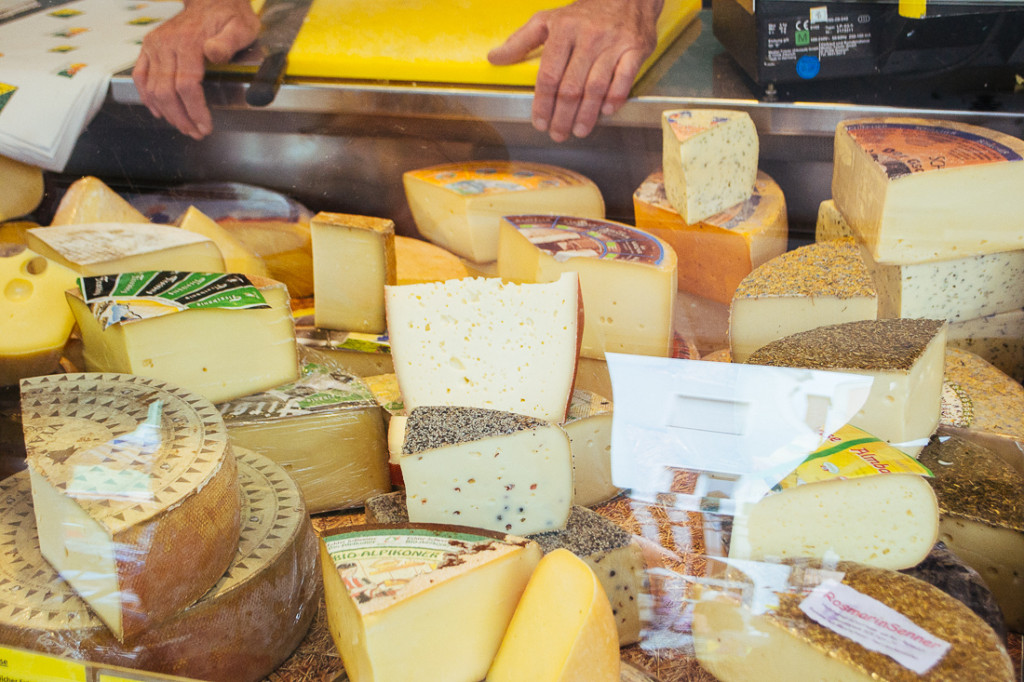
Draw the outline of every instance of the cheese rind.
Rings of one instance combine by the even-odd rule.
[[[841,121],[836,129],[832,196],[838,208],[877,262],[896,264],[920,263],[1024,248],[1024,212],[1019,204],[1006,197],[1016,197],[1024,181],[1024,141],[993,130],[952,121],[911,118],[870,118]]]
[[[1,155],[0,156],[0,213],[0,222],[10,219],[24,216],[35,210],[42,200],[44,193],[44,181],[42,169]]]
[[[149,219],[101,180],[93,176],[84,176],[73,182],[64,193],[51,222],[53,226],[95,223],[150,223]]]
[[[391,220],[364,216],[321,212],[314,216],[311,224],[314,264],[315,323],[317,327],[367,333],[382,333],[386,331],[384,299],[384,286],[396,284],[395,226]]]
[[[620,489],[613,484],[611,474],[611,434],[613,406],[611,402],[592,392],[581,389],[574,389],[567,419],[562,426],[569,438],[574,472],[574,505],[592,506],[608,500],[619,493]]]
[[[476,162],[445,164],[403,173],[405,193],[418,230],[426,239],[476,263],[494,262],[498,256],[498,229],[502,216],[527,212],[571,215],[590,218],[604,218],[604,202],[598,187],[590,180],[577,172],[543,164],[514,161],[480,161]]]
[[[238,481],[235,461],[219,413],[205,398],[158,380],[115,374],[65,374],[21,380],[22,419],[41,553],[101,618],[120,641],[128,641],[172,617],[205,593],[223,574],[236,548],[239,535]]]
[[[446,282],[386,287],[386,304],[393,363],[407,411],[420,406],[455,405],[503,410],[562,422],[569,406],[583,323],[578,279],[575,273],[566,273],[555,283],[510,285],[495,279],[465,279]]]
[[[678,257],[678,289],[725,304],[729,303],[739,282],[756,267],[786,251],[788,234],[788,223],[785,199],[781,189],[770,176],[759,170],[752,194],[748,199],[696,223],[686,223],[668,201],[661,171],[654,171],[632,194],[636,227],[647,231],[670,245]]]
[[[662,114],[662,164],[666,193],[669,201],[687,223],[695,223],[748,199],[752,194],[757,175],[759,143],[756,129],[747,112],[716,109],[665,110]]]

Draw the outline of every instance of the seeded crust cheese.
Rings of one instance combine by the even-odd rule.
[[[21,411],[36,520],[40,531],[41,553],[107,625],[118,640],[127,642],[173,617],[208,591],[225,571],[237,546],[240,522],[237,468],[221,416],[208,400],[162,381],[122,374],[63,374],[21,380]]]

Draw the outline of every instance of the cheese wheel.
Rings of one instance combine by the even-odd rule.
[[[38,207],[43,197],[44,191],[44,182],[43,173],[40,168],[0,155],[0,221],[27,215]]]

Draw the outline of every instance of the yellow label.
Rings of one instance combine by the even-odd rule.
[[[585,184],[585,179],[566,169],[532,164],[509,162],[476,162],[465,164],[454,164],[413,171],[408,174],[463,196],[481,196],[513,192],[570,187]]]
[[[64,660],[41,654],[0,647],[0,680],[7,682],[86,682],[86,667],[82,664]]]

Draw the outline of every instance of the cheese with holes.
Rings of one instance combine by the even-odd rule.
[[[734,362],[744,362],[759,348],[777,339],[821,326],[859,320],[876,319],[878,306],[876,289],[856,243],[851,239],[810,244],[790,251],[758,267],[739,284],[732,300],[729,323],[729,347]]]
[[[471,275],[460,258],[449,251],[424,240],[400,235],[395,235],[396,270],[396,284],[414,284],[464,278]]]
[[[260,257],[230,233],[195,207],[190,207],[182,217],[179,224],[182,229],[204,236],[214,242],[220,251],[223,259],[226,272],[265,277],[268,275],[267,267]]]
[[[777,604],[772,608],[757,607],[742,596],[753,591],[756,580],[732,570],[720,588],[704,585],[696,596],[692,625],[695,654],[702,667],[723,682],[792,680],[796,670],[802,679],[890,682],[922,679],[919,675],[877,648],[880,642],[900,647],[902,655],[942,647],[938,640],[952,645],[927,672],[925,680],[978,680],[1008,682],[1014,679],[1013,664],[997,634],[967,606],[936,587],[903,573],[843,561],[822,572],[819,564],[791,566],[785,583],[778,588]],[[858,603],[832,596],[837,621],[847,613],[865,614],[864,623],[896,632],[902,615],[924,632],[915,633],[904,625],[905,641],[874,635],[868,627],[857,628],[865,639],[847,637],[812,619],[800,607],[813,587],[828,578],[860,594]]]
[[[321,212],[314,216],[311,224],[314,264],[315,323],[317,327],[378,334],[386,331],[384,300],[384,286],[396,284],[396,264],[394,223],[388,219],[354,215]]]
[[[274,461],[293,477],[301,489],[310,513],[314,513],[361,506],[368,497],[390,490],[391,486],[382,410],[366,387],[355,377],[307,363],[299,380],[263,392],[244,396],[218,405],[233,444],[252,450]]]
[[[590,391],[574,389],[567,419],[562,426],[569,438],[574,472],[574,494],[573,501],[575,505],[592,506],[605,501],[618,494],[621,490],[613,484],[611,474],[611,432],[613,405],[610,401]]]
[[[1024,632],[1024,474],[1006,462],[996,453],[980,445],[956,437],[935,439],[921,452],[921,461],[936,474],[931,481],[938,499],[941,517],[939,538],[959,557],[978,572],[992,591],[1003,613],[1008,629],[1015,632]]]
[[[0,245],[0,327],[4,331],[0,336],[0,385],[12,384],[25,377],[57,372],[60,357],[74,325],[74,319],[64,297],[64,291],[77,285],[76,273],[31,251],[20,245]]]
[[[585,312],[581,356],[603,360],[605,351],[668,357],[672,350],[672,316],[677,287],[676,278],[677,259],[675,253],[667,244],[647,233],[623,224],[609,221],[550,215],[510,215],[504,217],[500,229],[498,263],[499,276],[504,280],[521,283],[555,282],[566,272],[578,273]]]
[[[568,215],[590,218],[604,218],[604,201],[598,188],[591,180],[576,172],[544,164],[516,161],[476,161],[447,164],[405,172],[403,178],[406,197],[418,231],[428,240],[473,262],[486,263],[497,260],[499,226],[502,216],[529,212]]]
[[[298,489],[284,471],[262,456],[237,449],[241,526],[238,546],[224,575],[196,602],[165,623],[145,631],[129,644],[118,643],[104,624],[45,561],[40,552],[27,472],[0,482],[0,495],[11,503],[0,509],[1,545],[21,560],[0,565],[0,642],[67,658],[204,680],[255,682],[269,675],[291,654],[307,631],[317,610],[321,591],[316,540]]]
[[[607,596],[590,567],[568,550],[556,549],[543,557],[531,577],[487,676],[487,680],[495,682],[531,680],[612,682],[620,679],[620,661],[618,641],[613,614]]]
[[[437,406],[412,409],[406,423],[400,465],[406,492],[411,522],[453,523],[515,534],[522,534],[564,528],[573,499],[573,474],[569,440],[564,430],[552,423],[520,414],[479,408]]]
[[[21,380],[21,412],[41,553],[119,639],[127,642],[169,619],[203,595],[220,579],[232,558],[239,538],[239,498],[237,469],[222,420],[215,407],[203,397],[155,379],[113,374],[67,374]]]
[[[224,262],[219,249],[213,241],[198,234],[167,225],[110,223],[91,223],[89,224],[33,228],[26,233],[28,245],[34,251],[84,276],[91,276],[129,272],[167,270],[205,272],[224,272]]]
[[[647,231],[669,244],[678,257],[678,289],[726,304],[730,302],[737,285],[754,268],[786,251],[788,234],[788,223],[785,199],[781,189],[769,175],[759,171],[750,197],[716,214],[694,223],[686,222],[668,201],[661,171],[654,171],[632,195],[636,227]]]
[[[43,173],[40,168],[0,155],[0,222],[7,220],[24,216],[35,210],[42,200],[44,192],[44,182]]]
[[[69,290],[66,295],[83,338],[85,368],[90,371],[129,373],[173,382],[218,403],[267,389],[295,380],[299,371],[293,322],[287,290],[282,283],[253,277],[252,281],[269,307],[236,309],[212,307],[182,310],[159,316],[104,325],[86,303],[80,290]]]
[[[748,199],[752,195],[757,177],[759,143],[756,129],[747,112],[716,109],[685,109],[664,111],[661,118],[663,135],[662,167],[667,198],[686,223],[694,224]]]
[[[910,118],[867,118],[839,122],[835,137],[832,195],[837,207],[878,262],[897,264],[915,263],[1024,249],[1024,211],[1019,201],[1013,201],[1024,184],[1024,141],[990,129],[951,121]]]
[[[52,219],[51,225],[73,225],[91,223],[150,223],[149,219],[101,180],[92,176],[85,176],[73,182],[64,193]]]
[[[393,363],[407,411],[420,406],[457,405],[504,410],[558,422],[563,421],[569,406],[582,329],[582,307],[577,273],[565,273],[555,282],[539,284],[508,284],[496,279],[467,279],[416,285],[390,286],[386,288],[386,305]]]
[[[1024,381],[1024,308],[1018,309],[955,322],[949,325],[948,346],[974,353],[992,364],[1008,375],[1020,382]]]
[[[915,455],[938,427],[941,402],[946,330],[947,323],[940,320],[914,319],[887,319],[858,321],[821,327],[789,336],[762,347],[750,356],[746,362],[753,364],[848,372],[870,376],[874,379],[865,404],[849,423],[887,442],[908,454]]]
[[[855,236],[854,232],[840,212],[831,198],[821,202],[817,213],[815,231],[815,241],[819,242]]]
[[[528,581],[540,558],[539,546],[529,540],[465,527],[411,524],[399,528],[374,526],[356,527],[321,539],[321,552],[329,626],[349,679],[355,682],[395,680],[444,680],[448,682],[477,682],[485,676]],[[395,655],[395,642],[401,642],[402,655]]]

